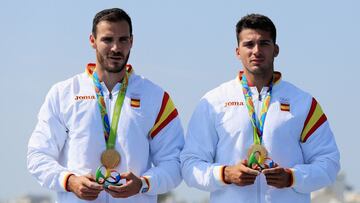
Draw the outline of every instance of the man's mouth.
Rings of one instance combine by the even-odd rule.
[[[116,60],[121,60],[124,58],[120,56],[110,56],[109,59]]]
[[[252,63],[261,63],[265,60],[263,59],[253,59],[249,61]]]

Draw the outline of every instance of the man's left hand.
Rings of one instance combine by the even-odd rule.
[[[131,172],[127,173],[125,173],[121,174],[121,178],[122,178],[126,179],[126,183],[120,186],[109,185],[105,190],[113,197],[116,198],[125,198],[138,194],[139,191],[142,185],[142,182],[140,178],[135,175]]]
[[[278,167],[274,167],[276,168],[271,168],[262,170],[262,172],[265,176],[266,178],[267,184],[273,186],[277,188],[283,188],[291,186],[291,184],[292,174],[289,172],[284,168]]]

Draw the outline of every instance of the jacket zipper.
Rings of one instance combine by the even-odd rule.
[[[107,101],[109,101],[107,106],[108,114],[108,118],[110,123],[109,123],[111,126],[111,121],[110,117],[109,117],[111,113],[111,109],[112,97],[113,97],[111,92],[109,92],[108,97],[109,95],[109,100]],[[109,203],[109,195],[110,194],[106,193],[106,203]]]
[[[259,118],[261,110],[261,102],[262,100],[260,92],[258,96],[257,96],[258,98],[256,99],[255,97],[253,101],[254,103],[254,109],[256,104],[256,106],[255,113],[257,119],[256,120],[256,125],[259,125]]]
[[[110,114],[112,117],[111,110],[112,100],[113,96],[111,92],[108,94],[109,99],[107,100],[108,102],[107,101],[108,105],[107,103],[106,105],[108,117],[110,123],[109,123],[111,126],[111,121]]]
[[[258,201],[256,202],[261,203],[261,190],[260,192],[261,188],[261,184],[259,183],[261,183],[260,178],[260,176],[258,176],[257,187],[257,197]]]
[[[260,203],[261,203],[261,178],[260,174],[257,178],[257,202]],[[257,122],[259,122],[259,116],[262,109],[261,110],[262,106],[262,96],[260,91],[258,95],[257,115],[258,117]]]

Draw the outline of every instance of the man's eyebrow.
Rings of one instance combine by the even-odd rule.
[[[268,39],[261,39],[260,42],[272,42],[272,40]]]
[[[248,39],[250,40],[243,39],[245,40],[240,40],[244,43],[254,42],[252,41],[254,40]]]

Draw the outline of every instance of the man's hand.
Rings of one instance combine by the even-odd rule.
[[[239,163],[235,165],[231,166],[226,166],[224,170],[224,176],[225,182],[231,183],[235,184],[239,186],[244,186],[253,184],[257,176],[258,174],[259,176],[259,171],[251,169],[252,168],[247,167],[247,162],[248,161],[244,160]]]
[[[127,173],[125,173],[121,174],[121,178],[125,178],[126,179],[126,183],[123,185],[119,186],[109,185],[108,188],[105,189],[112,197],[117,198],[125,198],[138,194],[139,191],[142,186],[142,182],[140,178],[136,176],[131,172]]]
[[[267,184],[273,186],[277,188],[283,188],[288,187],[291,185],[292,179],[292,174],[284,168],[279,167],[275,167],[275,168],[264,169],[262,172],[266,177]]]
[[[89,175],[81,176],[71,175],[68,179],[67,186],[68,190],[72,192],[78,197],[81,199],[86,200],[95,200],[98,196],[99,193],[103,190],[103,186],[97,183],[92,175],[88,174]]]

